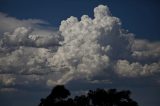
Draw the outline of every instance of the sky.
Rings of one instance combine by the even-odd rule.
[[[0,3],[0,97],[1,105],[6,106],[34,106],[40,103],[40,98],[45,97],[49,94],[51,89],[58,84],[65,84],[68,89],[70,89],[73,94],[83,93],[90,89],[102,88],[107,89],[112,88],[123,89],[127,89],[131,90],[133,99],[137,101],[140,106],[159,106],[160,102],[158,98],[160,98],[160,35],[160,20],[160,2],[157,0],[100,0],[1,0]]]

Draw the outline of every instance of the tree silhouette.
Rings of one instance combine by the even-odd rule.
[[[54,88],[53,89],[50,95],[45,98],[47,99],[41,99],[41,104],[40,102],[39,106],[138,106],[137,102],[136,102],[130,98],[131,92],[128,90],[117,91],[116,89],[108,89],[110,90],[99,89],[99,88],[94,91],[93,90],[89,90],[89,92],[85,95],[76,96],[73,98],[67,98],[70,94],[69,90],[67,90],[63,85],[59,85]]]
[[[68,91],[64,86],[65,85],[59,85],[54,88],[53,89],[50,95],[45,99],[42,98],[41,100],[41,104],[40,102],[39,106],[53,106],[57,104],[57,105],[63,103],[64,100],[62,99],[64,99],[70,95],[69,89]]]
[[[76,96],[74,99],[74,103],[75,101],[76,106],[89,106],[89,101],[88,97],[84,96],[86,95],[82,95],[80,96]]]

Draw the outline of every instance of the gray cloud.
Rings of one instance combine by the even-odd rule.
[[[116,66],[115,65],[116,69],[115,69],[117,73],[123,76],[129,77],[142,76],[142,75],[146,76],[151,75],[155,73],[159,73],[160,71],[160,62],[156,63],[155,61],[155,63],[142,65],[141,63],[137,62],[128,63],[130,62],[126,60],[118,60]]]
[[[4,13],[0,12],[0,34],[4,33],[5,32],[12,31],[16,28],[19,27],[40,27],[40,24],[49,24],[47,22],[37,19],[29,19],[25,20],[24,18],[24,20],[20,20],[14,17],[12,17]]]
[[[137,61],[145,62],[149,62],[160,61],[160,42],[150,42],[147,40],[135,40],[135,41],[132,48],[133,50],[132,56],[136,59],[137,59]],[[148,60],[150,61],[147,61]]]
[[[57,46],[60,46],[58,41],[62,40],[62,38],[59,31],[54,29],[49,26],[42,26],[45,24],[49,24],[44,21],[36,19],[20,20],[13,17],[11,17],[3,13],[0,13],[0,66],[0,77],[1,75],[0,81],[0,85],[7,87],[21,85],[36,84],[43,85],[45,84],[47,79],[51,77],[54,77],[54,70],[55,71],[54,67],[50,66],[49,65],[48,60],[54,53],[57,49]],[[49,75],[49,74],[53,74],[53,75]],[[56,74],[55,77],[57,76]]]
[[[43,47],[54,46],[59,44],[59,41],[61,38],[59,34],[59,32],[53,32],[55,33],[51,32],[53,33],[49,32],[51,33],[44,31],[46,30],[40,32],[36,30],[34,30],[30,28],[23,27],[19,27],[17,28],[12,32],[5,32],[3,36],[2,37],[1,42],[1,46],[5,47],[6,46],[14,47],[15,46],[29,46],[33,47],[34,46],[39,47]]]

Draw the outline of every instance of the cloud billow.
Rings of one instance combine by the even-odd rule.
[[[89,80],[94,77],[103,73],[108,74],[114,74],[115,76],[130,77],[148,76],[160,72],[160,57],[159,52],[160,48],[160,42],[151,42],[144,40],[139,40],[134,38],[134,34],[128,32],[121,28],[121,23],[119,18],[112,16],[110,12],[108,6],[100,5],[94,9],[94,18],[92,19],[87,15],[83,15],[79,21],[78,18],[72,16],[66,20],[62,21],[58,31],[42,28],[37,25],[37,20],[34,24],[36,25],[24,25],[24,20],[22,22],[24,26],[19,26],[13,29],[2,28],[8,30],[1,36],[0,45],[0,76],[0,80],[4,86],[12,85],[21,84],[23,83],[18,81],[20,80],[26,83],[25,84],[37,82],[38,85],[41,82],[45,83],[49,86],[56,84],[65,84],[72,80],[79,79],[84,79]],[[22,21],[16,19],[19,23]],[[12,20],[12,17],[8,18]]]

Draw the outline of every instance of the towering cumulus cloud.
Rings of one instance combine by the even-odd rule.
[[[91,19],[89,16],[85,15],[82,16],[80,21],[75,17],[72,16],[66,20],[61,22],[60,30],[62,33],[63,38],[64,36],[64,40],[62,43],[63,46],[59,48],[55,55],[53,56],[51,64],[57,66],[61,69],[62,65],[64,68],[65,66],[68,71],[58,82],[58,83],[62,83],[70,80],[75,77],[75,78],[80,77],[87,77],[98,74],[102,71],[107,71],[107,67],[108,67],[110,63],[111,54],[112,54],[114,58],[114,54],[118,56],[122,56],[127,53],[130,45],[129,36],[122,33],[120,29],[121,24],[118,18],[111,16],[110,12],[107,6],[100,5],[94,9],[94,19]],[[119,50],[122,51],[120,54],[116,54],[118,46],[120,46]]]
[[[100,5],[94,9],[94,19],[91,19],[89,16],[85,15],[82,16],[80,21],[75,17],[72,16],[66,20],[61,22],[60,30],[64,39],[61,46],[51,60],[53,60],[50,64],[56,66],[60,69],[65,67],[67,71],[57,83],[65,83],[70,80],[74,78],[87,78],[91,76],[95,76],[103,71],[104,72],[109,73],[109,70],[113,70],[113,71],[121,76],[125,76],[132,77],[140,75],[149,75],[156,72],[159,72],[160,65],[159,63],[159,59],[153,60],[157,62],[151,63],[139,63],[140,60],[138,60],[139,56],[138,53],[143,55],[143,52],[146,52],[150,50],[142,51],[144,50],[138,50],[137,40],[135,40],[133,34],[129,33],[121,28],[121,21],[117,18],[112,16],[107,6]],[[144,49],[144,47],[139,47],[139,49]],[[159,49],[158,45],[154,48]],[[158,49],[154,52],[158,53]],[[151,57],[153,56],[148,56]]]
[[[119,19],[111,14],[108,7],[103,5],[100,5],[94,9],[94,18],[92,19],[87,15],[83,15],[80,20],[72,16],[66,20],[62,21],[60,26],[59,31],[55,31],[47,30],[47,28],[40,27],[37,22],[35,24],[33,21],[31,26],[25,25],[16,27],[14,31],[8,31],[4,33],[1,37],[0,44],[0,80],[4,86],[12,86],[20,84],[25,84],[34,83],[41,84],[47,83],[47,85],[51,86],[55,84],[65,84],[72,80],[77,79],[84,79],[89,80],[94,77],[98,75],[105,74],[117,76],[128,77],[148,76],[156,73],[160,73],[160,42],[150,42],[146,40],[138,40],[134,38],[134,34],[130,33],[125,30],[121,28],[121,23]],[[107,75],[104,80],[108,79]],[[21,23],[20,19],[18,22]],[[92,79],[98,81],[97,79]]]
[[[81,21],[80,21],[75,17],[71,17],[66,20],[61,22],[60,30],[62,33],[63,38],[64,36],[64,40],[62,43],[63,46],[59,48],[55,55],[53,57],[53,61],[52,63],[60,68],[63,66],[67,68],[70,71],[64,75],[59,81],[59,83],[70,80],[74,77],[80,77],[78,76],[87,77],[93,75],[100,71],[106,69],[109,64],[109,58],[107,54],[110,49],[110,45],[107,45],[101,41],[107,39],[107,35],[104,34],[113,30],[112,28],[115,24],[118,28],[119,22],[118,18],[110,17],[108,8],[102,5],[94,9],[95,15],[95,19],[93,20],[86,15],[81,16]],[[104,23],[105,19],[107,21],[108,19],[109,23]],[[111,29],[107,28],[105,27],[111,27]],[[103,22],[98,22],[101,20]],[[100,19],[103,18],[102,20]]]

